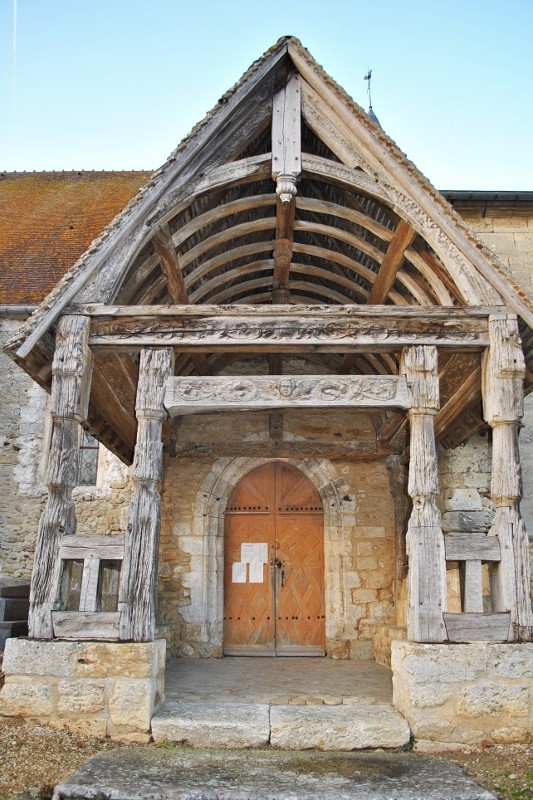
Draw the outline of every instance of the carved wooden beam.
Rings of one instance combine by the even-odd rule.
[[[398,271],[403,261],[406,249],[410,246],[416,234],[413,228],[406,222],[401,220],[398,225],[394,234],[390,242],[386,253],[382,261],[378,274],[368,297],[368,305],[384,303],[389,293],[393,286]]]
[[[387,407],[408,409],[409,405],[406,381],[403,376],[297,376],[255,376],[231,377],[227,376],[207,377],[172,377],[167,380],[164,402],[165,407],[171,416],[229,410],[265,410],[287,408],[324,408]]]
[[[501,612],[511,611],[511,623],[509,635],[510,640],[530,640],[533,621],[530,590],[530,572],[528,540],[520,508],[522,493],[521,467],[518,445],[518,425],[524,413],[523,400],[523,385],[525,366],[516,316],[512,314],[501,313],[490,318],[489,325],[491,344],[483,359],[483,401],[485,418],[492,428],[492,473],[491,492],[496,514],[489,534],[499,538],[502,556],[501,562],[492,570],[491,583],[494,611]]]
[[[161,437],[163,420],[167,417],[163,402],[165,381],[172,375],[174,355],[170,347],[154,350],[142,350],[136,401],[137,437],[133,467],[131,474],[134,488],[130,503],[124,547],[124,557],[119,590],[120,636],[121,640],[152,641],[155,634],[155,591],[160,523],[160,496],[157,485],[162,479],[163,472],[162,467],[163,445]]]
[[[210,352],[217,349],[251,352],[257,349],[269,352],[297,351],[352,352],[359,349],[374,352],[393,352],[409,344],[432,345],[458,350],[473,348],[480,350],[488,343],[488,309],[464,309],[436,307],[416,308],[341,306],[314,306],[306,309],[299,306],[278,305],[274,313],[271,307],[174,306],[138,307],[87,307],[93,315],[91,327],[90,344],[92,348],[112,348],[116,350],[136,350],[146,346],[174,346],[183,351]]]
[[[164,225],[156,232],[152,238],[152,242],[156,251],[160,258],[160,262],[161,268],[166,277],[169,291],[173,304],[186,304],[189,302],[188,295],[178,257],[172,240],[172,236],[168,225]]]
[[[81,316],[62,316],[59,322],[52,371],[51,411],[53,426],[47,473],[48,497],[39,523],[30,593],[29,634],[34,639],[53,639],[52,611],[58,609],[61,566],[59,555],[60,544],[64,535],[73,535],[76,531],[76,515],[72,492],[77,483],[79,423],[87,417],[92,365],[92,355],[88,347],[89,318]]]
[[[427,642],[445,641],[447,637],[443,614],[446,609],[446,573],[445,554],[440,513],[437,506],[437,498],[439,491],[439,481],[433,422],[439,406],[439,388],[436,347],[406,347],[402,354],[401,372],[406,377],[409,389],[411,407],[408,413],[410,424],[410,452],[408,492],[413,502],[407,533],[407,552],[409,559],[408,588],[408,637],[410,641]]]

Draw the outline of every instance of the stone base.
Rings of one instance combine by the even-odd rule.
[[[408,721],[415,739],[419,741],[465,744],[478,744],[483,740],[499,743],[528,743],[533,741],[533,644],[498,644],[479,642],[464,644],[423,644],[395,641],[392,645],[393,694],[394,705]]]
[[[0,694],[0,715],[17,716],[33,722],[90,736],[105,737],[131,742],[147,742],[150,737],[152,715],[163,700],[165,669],[165,640],[148,643],[128,643],[43,641],[19,639],[9,639],[6,644],[3,666],[5,674],[5,684]]]

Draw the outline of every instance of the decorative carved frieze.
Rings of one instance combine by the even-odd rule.
[[[167,380],[164,404],[170,416],[197,413],[207,413],[219,410],[255,410],[277,408],[312,407],[386,407],[409,408],[409,401],[405,377],[389,376],[276,376],[214,377],[189,377],[172,377]]]
[[[121,316],[110,318],[92,318],[90,345],[97,348],[107,346],[137,348],[148,346],[174,345],[183,348],[219,348],[239,350],[264,347],[272,351],[272,346],[287,347],[301,349],[318,347],[338,350],[369,346],[374,349],[393,350],[408,344],[435,344],[446,347],[485,347],[488,343],[486,318],[465,318],[461,315],[423,319],[397,314],[379,318],[340,312],[335,315],[318,312],[314,317],[279,314],[249,314],[205,317],[173,315],[135,316]]]

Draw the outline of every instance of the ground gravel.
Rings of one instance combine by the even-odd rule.
[[[63,731],[56,731],[43,726],[33,726],[16,719],[0,717],[0,800],[26,800],[35,799],[46,800],[52,797],[54,786],[69,776],[83,763],[98,752],[128,746],[119,743],[80,736]],[[478,783],[503,800],[533,800],[533,747],[529,745],[495,745],[467,751],[442,754],[448,759],[458,764]]]

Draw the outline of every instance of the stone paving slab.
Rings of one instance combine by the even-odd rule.
[[[56,787],[53,800],[318,800],[446,800],[497,800],[490,792],[482,789],[457,766],[443,759],[409,753],[327,753],[312,751],[293,753],[269,750],[200,750],[179,747],[167,749],[123,749],[100,754],[87,761],[73,776]]]

